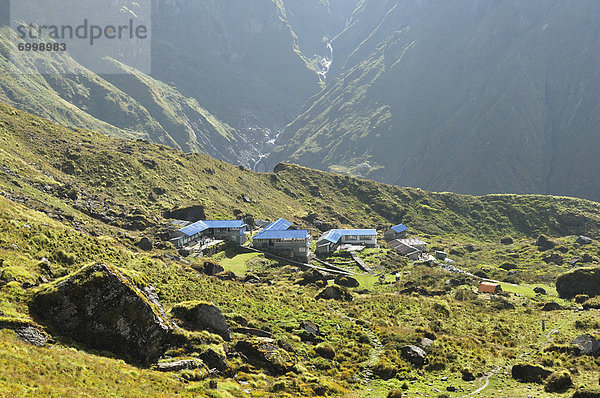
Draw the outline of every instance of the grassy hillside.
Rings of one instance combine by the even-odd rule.
[[[587,255],[597,264],[600,243],[582,246],[574,242],[579,233],[600,238],[600,204],[584,200],[561,197],[498,195],[477,197],[399,187],[282,164],[276,173],[260,174],[198,154],[184,154],[167,146],[113,138],[88,130],[73,131],[5,105],[0,107],[0,322],[32,322],[27,303],[39,287],[98,260],[141,273],[153,285],[167,310],[182,302],[192,300],[212,301],[223,311],[230,326],[263,329],[292,346],[293,370],[279,377],[234,355],[236,343],[246,337],[236,331],[230,344],[209,333],[186,335],[187,343],[166,352],[171,358],[193,358],[208,348],[229,352],[230,371],[215,377],[217,389],[202,372],[181,371],[167,374],[128,365],[106,353],[91,350],[56,335],[49,347],[35,348],[17,340],[12,331],[0,331],[3,365],[0,369],[0,393],[24,396],[186,396],[243,397],[249,393],[259,396],[324,396],[385,397],[392,389],[428,395],[452,386],[465,395],[484,384],[483,373],[489,374],[490,383],[481,396],[496,396],[499,390],[508,396],[539,395],[564,398],[573,392],[546,393],[542,384],[520,384],[509,377],[511,365],[527,360],[556,370],[571,369],[575,386],[596,386],[598,367],[593,358],[572,356],[567,345],[579,333],[594,333],[599,319],[591,312],[562,311],[542,312],[540,306],[552,300],[571,307],[573,303],[558,298],[552,285],[556,275],[569,269],[569,264],[547,265],[542,258],[557,253],[566,259]],[[169,245],[159,243],[164,211],[190,202],[203,205],[208,218],[232,217],[250,213],[260,220],[286,217],[316,233],[322,225],[380,227],[402,221],[411,226],[411,235],[427,239],[432,249],[446,250],[459,267],[503,280],[504,294],[492,298],[472,292],[479,280],[452,274],[439,267],[409,262],[383,247],[359,254],[383,276],[356,274],[361,286],[350,289],[353,302],[328,301],[314,298],[321,289],[315,283],[305,286],[295,283],[303,276],[296,267],[258,254],[248,255],[229,249],[211,259],[183,258]],[[205,261],[216,262],[240,275],[257,274],[265,283],[251,284],[217,279],[197,272]],[[423,368],[415,367],[401,356],[402,345],[420,343],[424,336],[434,340]],[[309,319],[320,327],[322,343],[310,342],[298,326]],[[539,233],[546,233],[556,246],[542,253],[534,243]],[[150,252],[141,251],[134,245],[142,235],[158,243]],[[348,268],[348,258],[340,253],[327,260]],[[474,373],[475,383],[462,380],[463,371]],[[543,285],[549,295],[536,295],[532,288]],[[511,235],[513,243],[499,244],[499,239]],[[544,319],[548,329],[542,332],[539,320]]]
[[[599,167],[589,148],[596,146],[595,125],[588,115],[597,113],[598,72],[590,67],[598,61],[596,26],[589,9],[585,4],[548,3],[544,4],[478,1],[457,6],[446,2],[365,1],[357,8],[349,25],[333,42],[336,57],[330,74],[337,77],[328,86],[281,135],[278,147],[271,156],[271,164],[288,161],[324,170],[337,171],[395,184],[476,194],[508,192],[566,195],[598,199],[599,187],[589,171]],[[577,21],[577,29],[573,30],[568,21]]]

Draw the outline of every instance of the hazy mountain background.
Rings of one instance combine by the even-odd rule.
[[[197,151],[259,170],[269,170],[280,161],[351,174],[395,184],[476,194],[499,192],[562,194],[600,200],[600,183],[596,177],[600,162],[595,154],[600,143],[599,118],[600,4],[592,1],[386,0],[231,0],[169,0],[153,4],[153,71],[151,76],[116,63],[127,74],[100,76],[85,70],[75,75],[36,75],[36,63],[15,66],[24,73],[11,73],[9,30],[4,29],[0,38],[0,100],[73,128],[89,127],[111,135],[143,138],[191,152]],[[59,71],[83,69],[76,60],[63,56],[52,59],[45,53],[37,62],[53,65]]]

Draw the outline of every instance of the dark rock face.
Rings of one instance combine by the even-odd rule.
[[[338,286],[329,286],[321,291],[317,296],[317,298],[322,299],[330,299],[344,301],[353,301],[353,297],[351,293],[345,288]]]
[[[600,398],[600,390],[578,390],[573,394],[572,398]]]
[[[203,205],[199,204],[193,204],[175,209],[165,212],[164,216],[167,218],[183,220],[193,222],[206,219],[205,213]]]
[[[600,268],[580,268],[559,276],[557,279],[556,284],[557,291],[560,297],[565,298],[573,298],[579,294],[585,294],[591,297],[600,295]]]
[[[198,360],[191,359],[187,360],[182,360],[171,362],[162,363],[158,363],[155,367],[156,370],[162,372],[176,372],[182,370],[189,370],[201,368],[205,364]]]
[[[461,369],[461,374],[462,380],[467,381],[474,381],[476,378],[474,374],[469,370],[465,369],[463,369],[462,371]]]
[[[347,276],[339,275],[341,276],[336,277],[334,283],[337,285],[350,288],[358,287],[360,285],[358,281],[354,278]]]
[[[122,271],[114,267],[103,264],[96,264],[84,268],[67,279],[50,285],[36,294],[30,304],[31,313],[43,323],[49,325],[55,333],[69,337],[92,348],[108,351],[136,362],[149,363],[154,361],[163,354],[167,347],[173,330],[152,287],[139,285]]]
[[[235,349],[246,357],[249,363],[266,370],[274,375],[283,375],[292,369],[294,363],[289,353],[275,345],[273,339],[259,338],[249,340],[241,340],[236,343]]]
[[[563,307],[559,304],[555,302],[549,302],[545,304],[544,305],[541,310],[544,311],[549,311],[564,310],[564,307]]]
[[[170,312],[176,318],[182,321],[182,325],[188,329],[197,330],[205,330],[218,335],[228,342],[231,339],[229,327],[220,309],[211,303],[194,301],[177,304]]]
[[[20,339],[25,342],[35,346],[41,347],[45,346],[48,340],[48,336],[39,328],[34,325],[27,322],[22,321],[18,320],[5,320],[0,322],[0,329],[8,329],[13,330]]]
[[[597,355],[600,351],[600,342],[592,336],[588,334],[583,334],[574,339],[571,343],[574,346],[579,350],[579,355]]]
[[[413,365],[417,367],[421,367],[425,364],[426,358],[426,352],[418,346],[410,345],[405,346],[401,347],[401,354],[402,358],[409,362]]]
[[[526,382],[541,383],[553,372],[549,370],[537,365],[523,363],[521,364],[517,364],[513,366],[511,372],[513,380],[514,379],[521,382]]]
[[[225,358],[223,357],[215,351],[210,348],[205,351],[198,356],[210,369],[216,369],[221,372],[225,371],[228,367],[227,363],[225,362]]]

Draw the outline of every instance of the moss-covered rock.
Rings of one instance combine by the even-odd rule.
[[[169,343],[173,329],[152,287],[147,285],[136,275],[106,264],[96,264],[83,268],[71,276],[53,283],[42,289],[35,294],[30,304],[31,313],[42,323],[48,325],[55,334],[67,336],[78,342],[93,348],[108,351],[127,359],[142,363],[150,363],[162,355]]]
[[[265,369],[275,375],[281,375],[286,373],[292,369],[294,362],[289,353],[275,345],[272,339],[264,338],[256,338],[248,340],[241,340],[236,343],[235,349],[246,357],[249,362],[253,365]]]
[[[171,315],[181,321],[181,325],[186,328],[193,330],[205,330],[218,335],[228,341],[231,339],[231,332],[226,320],[220,309],[211,303],[199,301],[190,301],[176,304],[171,310]]]
[[[550,376],[553,372],[541,366],[527,363],[521,363],[513,366],[511,372],[513,380],[514,379],[521,382],[541,383]]]
[[[559,276],[556,281],[556,286],[558,294],[563,298],[567,298],[571,299],[580,294],[585,294],[590,297],[594,297],[600,295],[600,267],[587,267],[585,268],[580,268],[566,273]]]

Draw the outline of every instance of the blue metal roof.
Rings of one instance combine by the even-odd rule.
[[[376,229],[332,229],[321,236],[320,240],[326,240],[332,243],[337,243],[342,236],[354,235],[359,236],[376,236]]]
[[[289,229],[292,225],[292,223],[282,218],[279,219],[271,223],[264,228],[263,231],[271,230],[276,231],[281,231]]]
[[[209,228],[203,221],[199,221],[180,229],[180,233],[181,232],[187,236],[192,236],[204,231]]]
[[[246,224],[241,220],[209,220],[205,221],[199,221],[180,229],[180,231],[187,236],[192,236],[204,231],[208,229],[219,228],[241,228]]]
[[[252,240],[269,239],[305,239],[309,238],[309,234],[307,230],[263,230],[254,236]]]
[[[395,226],[394,226],[391,228],[394,232],[399,233],[403,232],[408,230],[408,226],[407,228],[404,224],[399,224]]]
[[[241,220],[209,220],[203,222],[210,228],[241,228],[246,224]]]

